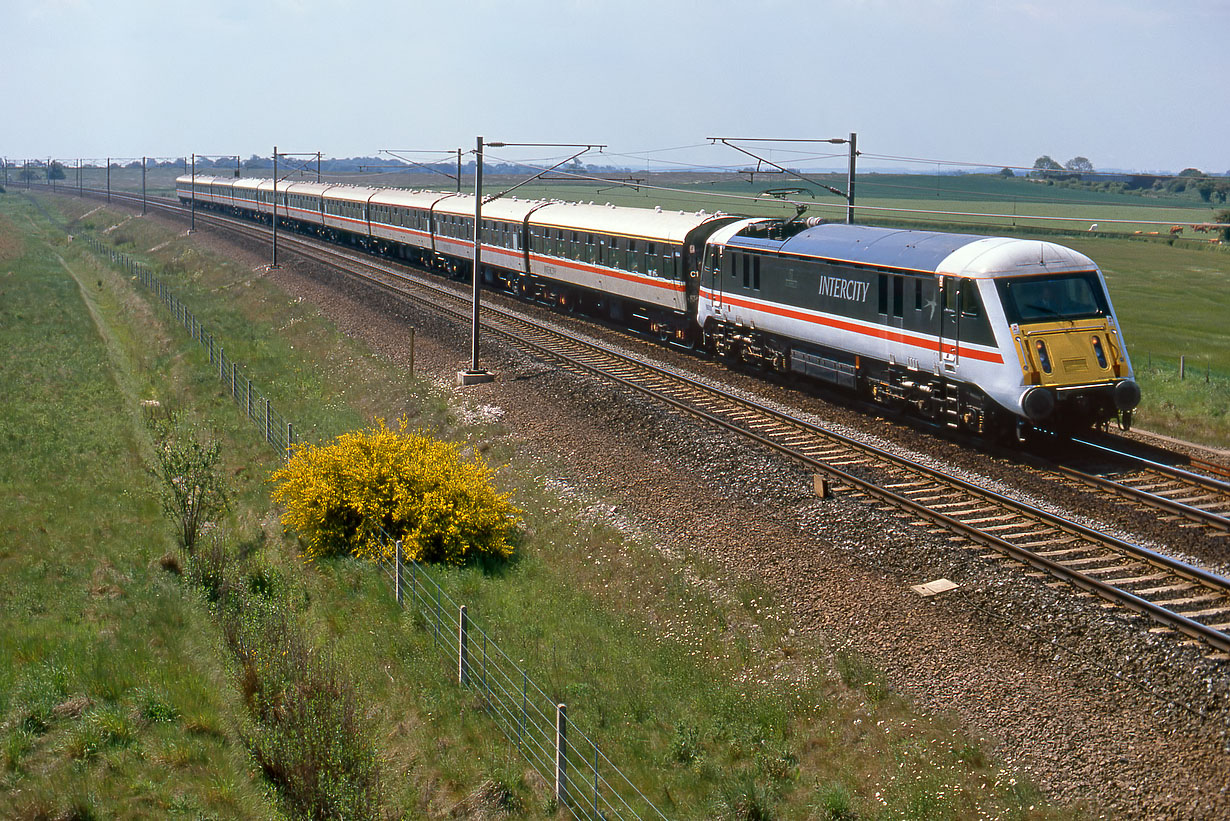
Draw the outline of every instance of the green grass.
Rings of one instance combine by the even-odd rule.
[[[87,307],[108,318],[125,313],[125,285],[118,277],[93,269],[44,228],[29,229],[28,209],[18,209],[6,198],[0,210],[0,546],[0,804],[3,817],[164,817],[175,814],[209,817],[274,817],[263,787],[251,778],[247,758],[230,725],[235,700],[209,618],[157,560],[173,547],[157,508],[142,454],[145,443],[131,392],[132,365],[121,343],[101,335]]]
[[[733,582],[696,556],[666,557],[651,538],[633,539],[585,514],[585,502],[560,497],[537,478],[542,470],[500,426],[464,427],[433,392],[339,334],[308,305],[296,302],[241,266],[201,256],[185,240],[134,219],[123,227],[130,250],[164,263],[170,284],[290,417],[313,420],[303,428],[322,439],[370,418],[408,413],[417,422],[472,444],[506,466],[500,477],[528,514],[520,559],[497,572],[470,568],[443,572],[442,582],[541,686],[569,703],[573,719],[671,818],[744,818],[763,808],[775,819],[810,818],[836,809],[852,817],[1055,817],[1059,814],[948,724],[916,715],[863,660],[836,653],[826,638],[805,641],[791,633],[787,608],[754,584]],[[136,297],[115,333],[125,349],[142,351],[127,370],[134,398],[153,398],[197,415],[226,442],[237,510],[230,545],[255,587],[279,589],[313,644],[351,674],[381,751],[385,804],[393,816],[440,817],[462,803],[521,807],[524,818],[552,816],[549,789],[483,716],[474,692],[457,688],[419,620],[397,610],[376,570],[349,559],[303,567],[291,539],[283,542],[265,496],[273,456],[223,397],[199,350]],[[86,723],[72,749],[95,750],[86,760],[129,755],[147,744],[108,713]],[[116,670],[117,685],[134,706],[122,715],[181,716],[148,724],[165,728],[199,712],[145,682],[132,682]],[[24,672],[23,703],[46,705],[74,692],[77,662]],[[216,627],[191,606],[193,634],[218,657]],[[215,697],[234,701],[238,682],[213,679]],[[200,760],[193,751],[174,744],[162,752],[164,760]],[[88,218],[100,229],[124,219],[99,210]],[[79,217],[94,205],[61,199],[56,204]],[[24,757],[25,736],[13,735],[6,748]],[[166,590],[183,603],[183,589],[168,580]],[[218,777],[235,786],[239,776],[221,769]]]

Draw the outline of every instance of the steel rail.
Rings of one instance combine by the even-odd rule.
[[[1045,468],[1074,480],[1165,511],[1193,522],[1224,532],[1230,532],[1230,518],[1216,512],[1175,500],[1164,495],[1144,490],[1114,479],[1086,472],[1063,465],[1048,463]],[[1167,472],[1151,468],[1146,468],[1163,476],[1172,475]],[[1171,478],[1181,478],[1173,474]]]

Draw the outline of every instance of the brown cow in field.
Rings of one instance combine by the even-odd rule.
[[[1195,224],[1191,226],[1191,227],[1194,232],[1207,233],[1215,229],[1212,224]]]
[[[1183,226],[1177,225],[1172,225],[1170,229],[1169,228],[1169,233],[1172,237],[1183,233]]]

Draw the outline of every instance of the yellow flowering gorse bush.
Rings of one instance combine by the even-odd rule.
[[[508,540],[521,521],[520,512],[509,500],[509,494],[497,493],[492,484],[492,470],[480,457],[464,462],[455,444],[435,440],[419,432],[407,432],[407,419],[401,418],[395,430],[380,419],[372,428],[340,435],[331,445],[299,447],[286,466],[273,473],[273,499],[285,507],[284,524],[296,530],[304,544],[304,555],[310,559],[346,553],[370,559],[385,558],[391,546],[381,547],[380,528],[393,538],[401,538],[406,558],[459,565],[472,555],[510,556],[514,549]]]

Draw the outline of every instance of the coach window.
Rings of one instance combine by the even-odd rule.
[[[878,313],[884,315],[888,315],[888,276],[885,274],[878,274]]]
[[[914,311],[920,311],[923,307],[923,299],[922,295],[923,289],[923,281],[920,279],[915,279],[914,284]]]
[[[904,311],[904,279],[900,276],[893,276],[893,315],[897,318],[902,318]]]

